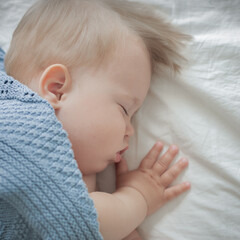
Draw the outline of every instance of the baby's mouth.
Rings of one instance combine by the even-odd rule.
[[[121,155],[126,151],[128,150],[128,146],[126,147],[118,153],[120,153],[120,155]]]
[[[122,150],[116,153],[115,159],[114,162],[116,163],[120,162],[123,154],[128,148],[128,146],[126,147]]]

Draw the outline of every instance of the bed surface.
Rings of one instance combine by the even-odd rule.
[[[132,140],[130,149],[125,153],[131,168],[135,168],[148,151],[154,142],[159,139],[168,145],[175,142],[181,149],[179,156],[184,156],[188,158],[190,163],[187,171],[176,182],[189,181],[193,184],[191,191],[168,204],[146,220],[140,227],[140,231],[146,240],[211,240],[240,239],[240,101],[240,1],[210,0],[199,1],[195,0],[172,0],[168,1],[158,0],[149,2],[161,7],[172,19],[174,23],[194,38],[188,52],[190,64],[183,73],[181,77],[175,78],[170,76],[163,79],[156,77],[153,80],[150,92],[144,105],[134,120],[137,134]]]
[[[201,1],[195,0],[150,0],[145,2],[154,4],[168,14],[175,24],[181,28],[184,32],[193,36],[195,40],[190,44],[188,54],[191,62],[181,76],[177,77],[167,76],[163,78],[154,77],[150,91],[145,103],[134,119],[136,134],[131,141],[130,147],[125,156],[128,160],[130,168],[135,168],[157,139],[161,139],[166,145],[174,143],[180,147],[179,157],[184,156],[188,158],[190,163],[188,168],[176,182],[188,181],[192,182],[192,189],[187,193],[166,205],[153,215],[147,218],[140,228],[141,233],[146,240],[223,240],[227,239],[236,240],[240,238],[240,105],[240,6],[239,0],[205,0]],[[0,45],[6,51],[9,45],[12,32],[22,15],[34,0],[0,0]],[[100,176],[99,185],[107,185],[107,191],[113,187],[108,182],[113,174],[111,168]]]

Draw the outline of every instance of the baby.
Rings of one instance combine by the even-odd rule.
[[[27,144],[15,137],[16,141],[11,148],[11,152],[20,144],[19,151],[23,151],[22,160],[12,157],[16,165],[24,162],[30,154],[39,163],[39,169],[33,171],[45,171],[48,181],[41,185],[41,191],[52,184],[51,180],[60,174],[64,179],[55,179],[54,183],[61,192],[67,191],[64,195],[74,203],[68,206],[60,205],[62,194],[57,195],[55,212],[49,223],[40,219],[33,223],[31,214],[36,210],[27,210],[12,202],[4,194],[10,183],[1,183],[0,194],[1,224],[0,237],[6,239],[13,231],[12,225],[16,224],[18,218],[13,216],[21,215],[21,224],[18,231],[27,239],[111,239],[132,239],[139,236],[135,230],[147,216],[155,212],[168,201],[178,196],[190,188],[190,184],[186,183],[170,186],[175,179],[188,166],[188,162],[184,157],[168,168],[178,152],[177,146],[173,145],[159,158],[164,145],[158,141],[141,162],[137,170],[129,171],[126,162],[122,156],[128,147],[130,137],[135,133],[131,121],[134,115],[143,103],[149,89],[152,74],[165,67],[169,67],[175,71],[180,71],[180,64],[184,59],[179,53],[179,49],[188,36],[180,33],[167,23],[150,7],[143,4],[125,1],[101,0],[44,0],[36,2],[27,12],[14,32],[10,47],[5,58],[5,69],[10,78],[1,73],[1,87],[2,91],[1,102],[2,126],[6,126],[7,113],[13,109],[16,116],[15,123],[23,119],[26,130],[29,125],[25,124],[28,114],[38,111],[35,118],[30,119],[28,123],[35,126],[18,138],[25,139],[35,136]],[[111,194],[96,191],[96,174],[105,169],[110,163],[116,163],[117,186],[115,192]],[[3,127],[1,129],[2,145],[0,145],[1,163],[7,164],[10,155],[3,155],[10,149],[12,132]],[[43,122],[48,127],[37,134],[51,134],[43,145],[36,141],[35,131]],[[24,192],[27,187],[23,184],[18,197],[24,205],[24,199],[31,199],[31,191]],[[75,216],[74,225],[68,214],[62,222],[58,208],[63,208],[65,212],[69,211]],[[38,178],[29,176],[32,185],[27,190],[39,186]],[[69,150],[59,153],[60,146],[73,149],[74,157]],[[13,213],[6,219],[2,217],[6,208]],[[44,198],[32,205],[39,209],[44,202]],[[76,194],[81,186],[84,198],[73,199],[81,193]],[[90,198],[85,193],[85,185],[78,183],[83,180],[87,187]],[[43,193],[52,195],[50,187]],[[101,234],[94,232],[98,226],[98,221]],[[49,133],[51,127],[56,125],[57,129]],[[68,183],[75,191],[68,191]],[[8,176],[7,166],[3,175]],[[75,214],[79,214],[82,218],[78,220]],[[32,169],[32,163],[25,163]],[[97,213],[94,216],[93,203]],[[66,224],[70,229],[64,231]],[[77,164],[70,162],[74,158]],[[26,198],[21,198],[23,191]],[[67,138],[72,142],[70,147]],[[92,218],[88,223],[89,214]],[[86,214],[84,209],[90,209]],[[56,137],[58,132],[61,139]],[[9,108],[10,101],[14,101]],[[52,119],[55,113],[56,120]],[[35,154],[35,145],[38,149]],[[65,165],[68,160],[70,165]],[[48,159],[53,159],[53,163]]]

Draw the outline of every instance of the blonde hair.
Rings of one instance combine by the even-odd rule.
[[[175,71],[179,71],[185,59],[180,53],[181,48],[185,41],[189,40],[189,36],[181,33],[156,12],[153,7],[142,3],[131,2],[124,0],[39,0],[25,14],[14,32],[10,46],[5,58],[5,68],[7,73],[27,85],[35,74],[43,70],[51,64],[60,63],[65,65],[69,68],[82,65],[89,65],[103,62],[123,44],[127,41],[127,33],[131,33],[142,39],[150,55],[153,71],[155,71],[157,67],[166,66],[171,68]]]

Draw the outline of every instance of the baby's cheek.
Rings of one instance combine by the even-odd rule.
[[[113,141],[114,140],[118,142],[122,143],[123,140],[125,135],[126,130],[126,126],[124,121],[122,121],[120,119],[113,121],[111,124],[111,129],[109,129],[109,140],[111,137]]]
[[[107,118],[105,124],[103,128],[102,126],[103,131],[101,135],[102,139],[101,141],[105,142],[107,145],[111,145],[116,151],[122,150],[121,149],[123,146],[123,142],[126,130],[126,124],[121,112],[116,112],[114,115],[113,113],[111,118]]]

